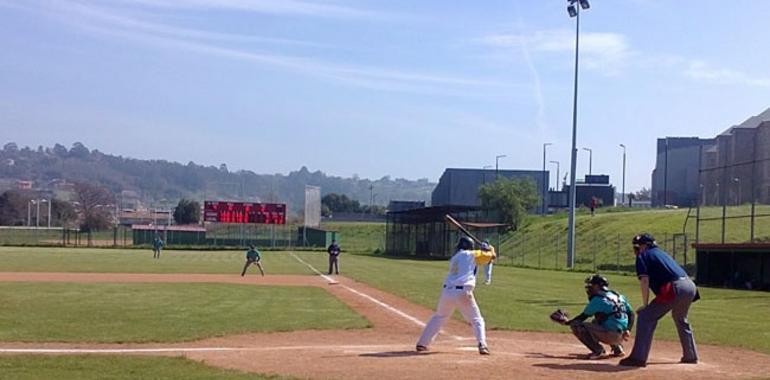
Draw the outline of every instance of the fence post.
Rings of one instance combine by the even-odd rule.
[[[620,260],[621,242],[621,238],[619,234],[617,236],[616,244],[617,242],[616,261],[616,271],[620,272]]]
[[[539,235],[538,250],[538,269],[541,269],[541,263],[542,245],[543,240],[542,235]]]

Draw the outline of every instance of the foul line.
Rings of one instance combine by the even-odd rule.
[[[371,296],[347,286],[340,284],[341,287],[370,301],[385,309],[390,311],[406,319],[420,327],[423,328],[427,325],[420,320],[394,307]],[[331,283],[338,283],[337,281],[319,271],[310,264],[306,262],[290,251],[290,253],[294,258],[320,276]],[[447,334],[442,330],[441,332],[456,340],[463,340],[463,338],[455,335]]]
[[[322,350],[335,349],[373,349],[384,349],[388,348],[401,347],[396,345],[320,345],[314,346],[310,345],[303,346],[258,347],[209,347],[187,348],[182,347],[178,348],[140,348],[114,349],[110,348],[100,349],[67,349],[63,348],[59,349],[37,348],[0,348],[0,353],[35,354],[117,354],[140,353],[183,353],[206,352],[223,352],[246,351],[274,351],[279,350],[283,351],[300,350]]]

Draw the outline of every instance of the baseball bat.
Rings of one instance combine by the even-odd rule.
[[[470,232],[458,221],[448,214],[446,214],[445,217],[445,221],[450,224],[455,226],[462,232],[470,238],[477,244],[481,244],[482,242]]]

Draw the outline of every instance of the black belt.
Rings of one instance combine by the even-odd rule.
[[[463,290],[464,288],[464,286],[458,286],[450,287],[452,286],[443,285],[444,290],[445,289],[449,288],[453,288],[457,290]]]

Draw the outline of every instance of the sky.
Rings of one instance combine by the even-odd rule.
[[[498,161],[502,169],[541,169],[543,144],[549,142],[547,161],[560,161],[561,177],[568,173],[571,141],[575,19],[567,16],[565,0],[418,0],[112,0],[0,0],[0,143],[12,141],[32,147],[79,142],[103,152],[143,159],[163,159],[271,173],[286,173],[304,166],[334,175],[376,179],[385,176],[436,181],[446,167],[480,168],[495,165],[495,156],[507,155]],[[710,137],[770,107],[770,36],[765,27],[770,15],[770,1],[590,0],[592,8],[581,13],[577,176],[588,173],[589,153],[581,148],[592,148],[592,173],[608,175],[621,188],[622,144],[628,146],[627,190],[649,187],[657,138],[668,136]],[[556,180],[555,165],[548,163],[552,185]]]

